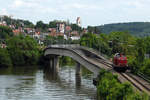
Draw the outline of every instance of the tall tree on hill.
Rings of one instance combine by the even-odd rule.
[[[88,32],[98,34],[102,33],[101,32],[97,27],[88,26],[87,30],[88,28]]]
[[[13,35],[12,29],[6,26],[0,26],[0,39],[5,39],[10,36],[14,36]]]
[[[76,31],[81,32],[82,30],[82,28],[76,24],[71,24],[71,27],[73,31]]]
[[[57,21],[55,20],[50,22],[49,23],[49,28],[56,28],[57,26]]]
[[[35,26],[35,28],[39,29],[44,32],[48,30],[45,30],[48,28],[48,24],[43,23],[43,21],[38,21]]]

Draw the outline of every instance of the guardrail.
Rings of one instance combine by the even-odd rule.
[[[102,59],[108,60],[109,58],[107,55],[103,54],[96,50],[95,49],[83,46],[80,46],[80,48],[82,48],[95,54],[97,54],[102,57],[104,58]]]
[[[47,49],[48,48],[52,47],[59,48],[76,48],[80,46],[79,44],[73,44],[71,45],[48,45]]]
[[[109,59],[108,56],[103,54],[96,50],[95,49],[83,46],[80,46],[80,44],[73,44],[69,45],[71,44],[67,44],[65,45],[50,45],[46,48],[53,48],[51,47],[60,48],[77,48],[86,50],[92,52],[92,53],[98,55],[96,56],[100,56],[104,58],[102,59],[108,60]]]

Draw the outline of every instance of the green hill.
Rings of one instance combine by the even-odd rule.
[[[150,34],[150,22],[131,22],[127,23],[121,23],[111,24],[107,24],[99,26],[97,26],[97,29],[102,33],[104,33],[109,34],[110,32],[117,31],[126,31],[133,35],[138,36],[149,36]]]

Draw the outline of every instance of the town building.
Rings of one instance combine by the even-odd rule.
[[[25,33],[30,34],[31,34],[35,33],[35,29],[33,28],[24,28]]]
[[[80,33],[79,35],[78,31],[72,31],[71,34],[70,38],[73,40],[79,40],[80,38]]]
[[[65,22],[58,22],[57,25],[57,29],[56,30],[58,34],[59,32],[64,34],[65,32]]]
[[[71,35],[72,30],[71,26],[66,26],[65,29],[65,35],[68,37],[72,36]]]
[[[18,29],[14,29],[13,31],[14,35],[20,35],[21,33],[22,32]]]
[[[6,21],[0,21],[0,25],[3,26],[7,26],[7,25]]]

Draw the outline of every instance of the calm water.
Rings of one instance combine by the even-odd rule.
[[[82,75],[82,77],[75,77],[75,67],[68,66],[65,66],[61,67],[59,72],[58,74],[50,73],[44,73],[43,70],[34,69],[30,67],[23,68],[9,69],[0,69],[0,100],[95,100],[96,96],[96,89],[92,84],[92,79],[91,75]],[[84,71],[82,73],[84,74],[88,72]]]

